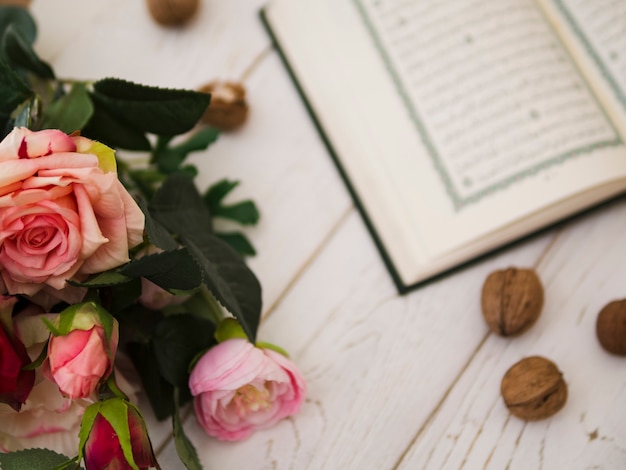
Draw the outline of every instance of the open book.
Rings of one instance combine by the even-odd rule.
[[[270,0],[262,14],[371,230],[401,292],[450,269],[609,198],[626,190],[626,1],[619,0]]]

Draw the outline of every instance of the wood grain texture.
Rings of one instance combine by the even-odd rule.
[[[399,298],[378,254],[275,51],[259,22],[258,11],[265,0],[203,1],[199,16],[185,29],[166,29],[152,22],[142,1],[104,0],[50,2],[35,0],[32,8],[42,26],[38,48],[53,63],[59,75],[80,78],[119,77],[154,85],[192,88],[214,78],[242,79],[247,87],[251,110],[250,119],[240,131],[222,135],[214,146],[193,158],[201,169],[200,185],[207,185],[223,176],[242,181],[233,198],[253,197],[262,212],[261,224],[247,231],[260,254],[249,262],[263,284],[265,309],[259,337],[288,349],[308,380],[308,397],[301,413],[241,443],[222,443],[206,437],[190,412],[185,426],[207,468],[252,469],[575,469],[626,469],[626,376],[624,359],[606,354],[594,338],[595,315],[606,302],[626,296],[626,201],[618,201],[560,229],[552,231]],[[490,334],[480,315],[480,288],[489,271],[512,266],[535,266],[545,286],[546,300],[541,317],[529,331],[517,338],[501,338]],[[563,372],[571,393],[564,409],[549,420],[527,424],[509,415],[499,396],[499,382],[506,369],[521,357],[539,353],[554,360]],[[151,435],[164,469],[181,468],[169,435],[169,422],[157,423],[149,417]],[[60,34],[68,13],[82,19]]]

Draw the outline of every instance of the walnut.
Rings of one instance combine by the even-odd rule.
[[[501,382],[501,393],[507,407],[512,414],[524,420],[531,421],[544,419],[553,415],[563,407],[567,400],[567,385],[563,378],[562,374],[553,362],[543,357],[537,356],[532,356],[523,359],[512,366],[505,374]]]
[[[166,26],[179,26],[185,23],[193,17],[198,9],[200,0],[147,0],[148,10],[155,21],[160,24]]]
[[[544,294],[543,287],[535,271],[531,269],[519,269],[512,267],[507,269],[493,272],[486,279],[482,289],[481,304],[483,316],[487,324],[492,331],[502,336],[513,336],[522,333],[535,323],[541,312],[544,300]]]
[[[599,342],[605,350],[615,355],[626,356],[626,299],[612,301],[602,308],[597,317],[596,324],[596,332]]]
[[[200,87],[198,91],[211,94],[211,101],[201,120],[202,123],[212,126],[224,131],[228,131],[233,130],[241,126],[247,118],[248,112],[248,106],[246,100],[246,92],[244,87],[241,83],[213,81]]]

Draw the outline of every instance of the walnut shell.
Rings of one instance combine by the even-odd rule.
[[[626,356],[626,299],[612,301],[602,308],[597,317],[596,324],[596,334],[600,343],[605,350],[615,355]]]
[[[158,23],[165,26],[180,26],[192,18],[198,9],[200,0],[146,0],[149,12],[154,20]]]
[[[239,127],[246,121],[248,113],[248,106],[246,100],[246,92],[244,87],[241,83],[213,81],[204,85],[197,90],[199,91],[212,94],[210,103],[201,119],[202,123],[212,126],[224,131],[228,131],[233,130]]]
[[[564,406],[567,400],[567,385],[563,378],[562,374],[553,362],[543,357],[537,356],[533,356],[522,359],[512,366],[505,374],[501,382],[501,394],[507,407],[512,414],[526,421],[540,420],[552,416]]]
[[[0,0],[0,5],[15,6],[23,7],[24,8],[28,8],[32,2],[32,0]]]
[[[487,324],[492,331],[502,336],[513,336],[521,334],[533,325],[540,315],[544,301],[544,291],[540,280],[533,269],[521,269],[510,267],[510,268],[493,272],[488,276],[483,285],[481,300],[482,314]]]

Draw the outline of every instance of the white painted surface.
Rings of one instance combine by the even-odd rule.
[[[598,310],[612,299],[626,297],[626,200],[622,200],[403,297],[398,296],[374,246],[257,16],[264,0],[204,0],[199,16],[185,29],[166,29],[153,22],[141,0],[34,0],[32,8],[41,30],[37,50],[54,64],[58,76],[93,79],[115,76],[154,85],[193,88],[214,78],[241,79],[247,87],[251,109],[250,119],[241,130],[227,135],[196,160],[202,170],[200,185],[225,177],[242,180],[237,197],[253,197],[262,211],[262,222],[248,232],[260,254],[249,263],[263,284],[265,310],[259,338],[281,345],[290,352],[309,382],[309,396],[300,414],[241,443],[221,443],[205,436],[190,412],[185,425],[207,469],[461,469],[626,469],[626,360],[603,353],[595,338],[594,323]],[[491,270],[512,265],[535,266],[546,287],[546,304],[539,322],[521,338],[503,339],[489,333],[479,313],[481,283]],[[521,357],[541,353],[557,362],[570,388],[566,407],[551,419],[527,424],[509,415],[499,396],[499,382],[506,369]],[[150,421],[152,438],[164,469],[181,469],[169,436],[169,424]]]

